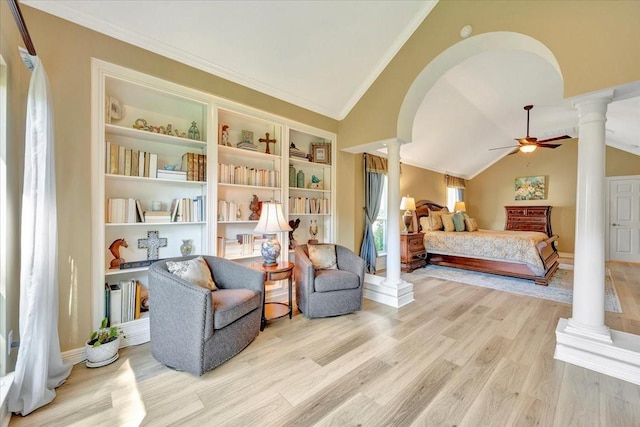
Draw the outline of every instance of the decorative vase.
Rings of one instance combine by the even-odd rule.
[[[183,256],[187,256],[191,254],[193,248],[191,239],[183,239],[182,242],[183,242],[180,247],[180,251],[182,255]]]
[[[299,170],[297,174],[297,187],[300,188],[304,188],[305,179],[305,175],[303,171],[301,170]]]
[[[294,166],[293,165],[289,165],[289,187],[296,187],[296,170]]]

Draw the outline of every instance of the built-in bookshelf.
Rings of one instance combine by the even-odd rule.
[[[288,193],[288,217],[290,221],[300,220],[299,226],[293,234],[296,242],[300,244],[306,243],[310,239],[314,239],[321,243],[335,241],[334,230],[335,194],[333,187],[335,169],[333,165],[335,158],[335,135],[323,132],[317,129],[302,129],[291,127],[289,131],[289,156],[288,161],[289,179],[287,183]],[[312,229],[317,229],[317,235],[313,236]],[[305,158],[301,156],[306,154],[310,157]]]
[[[181,256],[180,247],[185,239],[191,243],[192,254],[211,254],[244,263],[258,260],[264,236],[253,232],[259,221],[251,209],[255,196],[257,202],[282,201],[284,214],[291,221],[300,220],[300,226],[294,234],[297,243],[306,243],[309,238],[309,225],[312,220],[318,224],[318,242],[335,242],[335,134],[318,129],[131,70],[94,59],[92,65],[92,279],[91,284],[93,329],[98,327],[108,310],[110,293],[105,290],[105,285],[122,284],[135,301],[138,281],[144,289],[148,284],[147,246],[162,243],[157,253],[160,259]],[[126,345],[149,341],[149,317],[143,313],[137,318],[134,305],[134,320],[121,324],[127,336]],[[284,232],[278,236],[283,248],[281,261],[293,261],[293,252],[289,247],[288,233]],[[127,268],[121,268],[109,247],[121,238],[128,243],[119,247],[119,254]],[[305,174],[299,185],[290,186],[290,166]],[[314,155],[314,143],[323,145],[322,158],[309,159],[306,154]],[[298,148],[293,156],[290,146],[292,141]]]
[[[212,131],[210,97],[205,94],[94,59],[93,64],[93,83],[93,171],[92,217],[93,221],[92,321],[95,328],[110,311],[110,294],[104,285],[121,285],[130,292],[122,292],[138,304],[143,299],[139,294],[147,288],[148,257],[157,251],[159,258],[180,257],[183,241],[190,241],[193,253],[210,253],[209,215],[206,202],[216,195],[210,192],[207,180],[208,161]],[[121,318],[129,321],[121,324],[127,337],[127,345],[149,341],[148,314],[134,308],[134,315]],[[116,251],[121,259],[117,261],[109,246],[120,239],[126,240]],[[127,286],[131,281],[142,286]],[[128,301],[122,301],[124,308]]]

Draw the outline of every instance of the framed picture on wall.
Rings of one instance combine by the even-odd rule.
[[[519,177],[515,179],[515,200],[542,200],[546,199],[546,190],[545,176],[530,176],[526,177]]]
[[[312,143],[312,150],[313,162],[318,163],[331,165],[331,143]]]

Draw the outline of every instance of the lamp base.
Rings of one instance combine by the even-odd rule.
[[[412,213],[410,210],[406,210],[403,216],[403,220],[405,225],[405,227],[402,233],[410,233],[413,217]]]
[[[281,250],[281,246],[279,241],[278,241],[275,233],[269,234],[265,233],[266,239],[262,244],[261,249],[261,253],[264,259],[263,266],[272,266],[277,265],[278,261],[277,260],[280,254]]]

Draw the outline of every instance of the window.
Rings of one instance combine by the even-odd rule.
[[[384,179],[383,190],[381,196],[379,211],[375,221],[372,225],[375,246],[379,255],[386,252],[386,246],[387,210],[387,177],[385,174]]]
[[[447,206],[450,212],[454,212],[455,203],[459,201],[464,201],[464,189],[461,188],[447,187]]]

